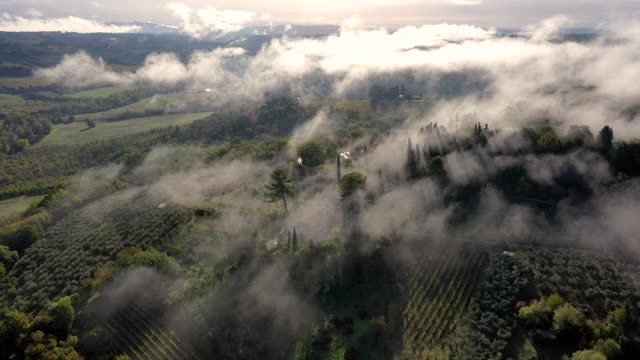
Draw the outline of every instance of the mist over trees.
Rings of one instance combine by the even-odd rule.
[[[635,67],[638,38],[625,31],[583,42],[553,37],[547,24],[539,24],[530,35],[503,36],[472,26],[437,25],[393,31],[346,28],[329,38],[279,38],[254,51],[195,42],[170,55],[174,37],[165,44],[119,35],[125,44],[138,39],[143,45],[130,52],[108,51],[85,42],[102,41],[99,35],[80,36],[66,47],[57,46],[29,81],[51,81],[50,87],[11,91],[22,96],[12,105],[0,106],[0,199],[14,201],[25,195],[40,196],[21,210],[0,214],[0,354],[1,358],[138,359],[434,359],[638,358],[640,351],[638,316],[640,274],[637,214],[640,202],[640,146],[636,115],[636,89],[616,74]],[[85,134],[104,134],[113,126],[153,114],[210,111],[211,115],[185,124],[146,128],[139,132],[84,144],[48,146],[41,139],[76,121],[86,123]],[[126,88],[116,94],[73,98],[66,90],[117,91],[104,85]],[[23,35],[28,41],[64,35]],[[20,56],[5,48],[0,54],[18,61]],[[140,56],[149,43],[157,53]],[[73,53],[79,41],[88,53]]]

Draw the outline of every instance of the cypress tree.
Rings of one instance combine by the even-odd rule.
[[[414,152],[413,146],[412,145],[411,140],[409,137],[408,142],[406,165],[407,178],[412,179],[416,178],[418,165],[417,162],[416,155]]]
[[[294,226],[293,230],[292,247],[292,252],[294,252],[294,254],[297,250],[298,241],[297,236],[296,229]]]
[[[340,154],[338,154],[337,157],[337,178],[338,186],[340,185],[341,175],[341,165]]]

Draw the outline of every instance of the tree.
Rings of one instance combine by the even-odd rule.
[[[340,156],[338,153],[336,162],[337,161],[336,165],[337,171],[337,178],[338,186],[340,185],[341,175],[341,163]]]
[[[594,346],[593,349],[604,354],[608,360],[612,360],[620,356],[622,352],[621,347],[619,343],[612,339],[599,339]]]
[[[26,331],[28,330],[29,326],[29,320],[28,316],[24,313],[16,310],[11,310],[5,314],[3,321],[4,334],[8,336],[13,338],[17,338]]]
[[[271,202],[282,201],[286,212],[288,215],[288,209],[286,199],[287,196],[293,196],[295,193],[295,189],[289,176],[286,169],[280,168],[273,170],[270,181],[265,187],[265,197],[267,202]]]
[[[302,160],[304,166],[309,167],[316,167],[324,163],[327,158],[327,151],[323,145],[315,141],[309,141],[302,144],[297,149],[298,155]]]
[[[75,316],[75,311],[72,304],[72,299],[70,296],[66,296],[59,299],[50,305],[47,312],[51,319],[50,328],[53,332],[67,334],[70,332]]]
[[[407,155],[405,167],[406,169],[407,179],[411,180],[412,179],[417,179],[419,171],[418,170],[419,163],[416,154],[412,145],[411,139],[408,139]]]
[[[17,251],[13,251],[6,246],[2,245],[0,245],[0,264],[3,264],[7,270],[11,269],[15,263],[18,259],[18,253]]]
[[[347,198],[355,193],[358,189],[363,189],[366,183],[366,176],[358,172],[353,172],[343,176],[340,183],[340,189],[342,198]]]
[[[599,149],[604,156],[609,155],[613,147],[613,143],[614,135],[612,128],[608,126],[604,126],[602,130],[598,133],[598,145]]]
[[[607,360],[607,357],[602,353],[598,351],[594,350],[583,350],[574,353],[571,358],[571,360]]]
[[[297,250],[298,246],[298,242],[296,229],[295,226],[293,230],[292,245],[291,249],[292,253],[295,253]]]
[[[533,301],[529,306],[525,306],[520,309],[518,314],[520,318],[525,322],[528,327],[539,329],[545,329],[549,326],[551,318],[552,310],[547,300],[543,298],[543,299]]]
[[[553,326],[556,331],[561,334],[576,336],[574,335],[581,335],[582,331],[585,327],[586,323],[586,317],[582,312],[570,304],[564,304],[555,310],[553,318]]]
[[[534,360],[538,359],[538,355],[537,351],[532,343],[529,339],[527,339],[524,344],[519,354],[518,355],[518,360]]]
[[[547,303],[552,311],[554,311],[565,303],[565,301],[558,293],[554,293],[547,298]]]

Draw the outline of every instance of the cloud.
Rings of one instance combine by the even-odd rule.
[[[571,19],[565,16],[559,15],[546,19],[538,24],[527,27],[525,33],[529,35],[532,41],[539,42],[552,40],[558,36],[561,29],[566,26],[572,23]]]
[[[174,16],[180,18],[182,30],[192,36],[197,38],[201,38],[213,33],[217,34],[237,31],[241,29],[255,18],[255,13],[246,11],[230,10],[220,10],[214,7],[209,7],[202,9],[194,10],[185,4],[177,2],[171,2],[165,6]]]
[[[25,11],[25,14],[30,16],[33,17],[42,17],[44,16],[42,12],[34,8],[30,8]]]
[[[455,5],[469,6],[470,5],[478,5],[482,4],[483,1],[481,0],[449,0],[446,2],[448,2]]]
[[[37,10],[31,9],[26,12],[32,18],[27,18],[5,14],[0,20],[0,31],[11,32],[40,32],[44,31],[53,32],[95,33],[123,33],[134,32],[140,29],[140,26],[119,25],[107,24],[92,20],[84,19],[79,17],[71,16],[60,18],[41,18],[42,14]]]
[[[120,84],[128,82],[128,79],[110,70],[102,59],[95,59],[83,51],[72,55],[65,55],[60,63],[54,67],[48,68],[38,69],[34,71],[34,76],[38,78],[43,78],[56,83],[65,84],[76,87],[82,87],[91,85],[110,84]]]
[[[283,38],[272,41],[255,55],[250,55],[237,48],[218,49],[210,52],[195,52],[187,62],[181,62],[177,56],[170,54],[152,54],[137,72],[126,74],[114,73],[99,60],[90,60],[83,54],[68,57],[56,67],[39,71],[35,74],[69,86],[85,86],[106,83],[145,83],[183,86],[187,88],[212,89],[211,100],[216,104],[242,99],[260,99],[264,94],[285,88],[304,99],[327,96],[366,98],[369,86],[374,83],[394,85],[402,83],[414,93],[430,98],[448,99],[434,103],[432,114],[434,122],[451,125],[450,130],[457,127],[451,123],[455,115],[476,114],[475,120],[505,129],[517,129],[523,124],[542,118],[552,119],[565,131],[572,125],[586,125],[595,130],[607,124],[620,129],[620,137],[630,137],[640,133],[640,122],[631,120],[621,111],[636,107],[640,92],[634,84],[640,81],[635,59],[640,56],[638,26],[626,24],[614,27],[600,39],[588,42],[552,41],[562,25],[568,23],[566,17],[551,18],[529,28],[529,37],[500,37],[493,30],[467,25],[438,24],[403,28],[393,31],[382,29],[365,29],[356,21],[350,21],[335,35],[324,38]],[[190,9],[176,5],[175,12],[194,15]],[[464,120],[459,126],[471,126],[468,120]]]

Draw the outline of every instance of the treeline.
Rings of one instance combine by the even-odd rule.
[[[430,176],[444,184],[451,183],[444,168],[447,156],[457,152],[480,153],[493,157],[505,156],[548,155],[559,155],[582,152],[598,155],[608,162],[612,175],[611,182],[617,182],[640,175],[640,140],[625,141],[615,140],[613,128],[604,126],[595,137],[587,126],[572,126],[565,135],[559,134],[555,128],[545,124],[529,126],[503,140],[506,143],[518,143],[524,139],[529,145],[516,151],[509,149],[504,151],[498,147],[488,147],[489,141],[501,131],[479,123],[475,124],[470,134],[463,136],[455,136],[447,132],[445,127],[431,123],[421,127],[417,138],[421,143],[414,144],[411,138],[407,140],[407,149],[405,161],[405,176],[408,181],[413,181]],[[553,184],[542,184],[533,180],[523,164],[516,164],[503,168],[486,180],[500,190],[512,202],[525,202],[546,208],[553,208],[558,201],[571,195],[576,200],[584,200],[590,197],[592,193],[588,180],[582,177],[577,170],[570,165],[566,166]],[[473,199],[473,194],[479,192],[480,187],[486,182],[478,180],[464,186],[458,186],[457,200]]]
[[[176,53],[184,62],[195,50],[212,50],[222,45],[212,41],[194,41],[182,35],[122,34],[88,34],[47,32],[17,33],[6,32],[0,34],[0,58],[9,62],[29,67],[49,67],[57,65],[62,59],[64,55],[84,51],[95,57],[101,57],[109,64],[119,64],[135,66],[142,65],[147,55],[154,52],[167,52]]]
[[[403,101],[411,100],[413,96],[403,85],[400,86],[396,85],[388,88],[375,84],[369,88],[369,101],[373,110],[383,110],[392,104]]]

